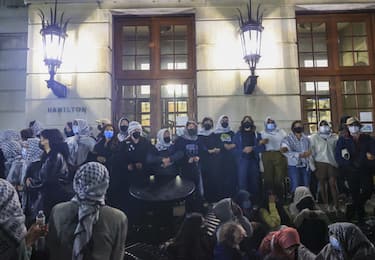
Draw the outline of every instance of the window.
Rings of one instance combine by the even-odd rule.
[[[354,14],[304,15],[297,15],[297,25],[301,104],[302,118],[308,127],[310,133],[317,131],[317,125],[320,120],[326,120],[331,121],[337,130],[341,115],[357,116],[366,127],[364,131],[372,132],[373,117],[375,112],[373,103],[374,95],[373,87],[375,70],[373,45],[374,33],[374,28],[371,22],[375,15],[368,13]]]
[[[170,127],[174,132],[176,127],[184,126],[186,119],[195,119],[195,57],[194,16],[162,17],[115,17],[114,28],[115,33],[114,52],[116,86],[113,96],[114,103],[113,112],[115,120],[125,116],[132,120],[138,120],[146,130],[150,132],[151,136],[155,136],[157,131],[163,127]]]

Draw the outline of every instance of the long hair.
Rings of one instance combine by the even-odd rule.
[[[45,129],[41,132],[40,136],[48,140],[51,149],[52,155],[57,155],[57,153],[60,153],[67,161],[69,154],[69,149],[67,145],[64,141],[64,139],[62,133],[57,129]]]
[[[204,230],[203,228],[204,224],[202,215],[198,213],[192,213],[187,215],[184,220],[174,240],[174,246],[177,251],[177,259],[185,259],[194,260],[207,259],[208,245],[204,243],[204,240],[202,239]]]
[[[245,130],[244,129],[243,125],[246,119],[249,119],[250,121],[253,125],[253,128],[252,126],[251,131],[255,131],[255,128],[254,121],[251,116],[247,115],[245,115],[241,121],[239,129],[241,132]]]

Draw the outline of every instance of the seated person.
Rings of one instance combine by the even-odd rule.
[[[213,254],[212,256],[214,241],[207,234],[205,231],[204,218],[200,213],[191,213],[186,216],[175,238],[169,241],[165,244],[165,248],[167,253],[168,259],[175,260],[198,260],[202,259],[209,260],[213,259]]]
[[[241,225],[235,222],[230,221],[224,224],[219,228],[218,235],[218,242],[214,250],[214,260],[227,260],[231,259],[236,260],[246,259],[245,257],[245,253],[240,250],[240,244],[243,239],[247,236],[246,232]]]
[[[284,259],[295,260],[300,259],[307,260],[311,260],[315,259],[315,255],[306,248],[301,244],[299,235],[297,231],[293,228],[288,227],[284,227],[278,231],[271,232],[264,238],[259,248],[260,253],[264,257],[273,257],[277,259]]]
[[[268,191],[268,196],[265,196],[262,207],[259,210],[259,219],[260,219],[262,223],[266,224],[269,230],[278,230],[280,227],[280,225],[290,225],[290,220],[282,205],[278,200],[275,194],[274,195],[272,191]]]
[[[251,237],[252,235],[252,226],[248,219],[244,216],[243,215],[241,208],[230,198],[225,198],[216,203],[213,207],[213,211],[218,219],[221,221],[221,225],[225,223],[230,221],[234,221],[238,223],[245,229],[247,236]]]
[[[375,250],[374,246],[367,238],[357,226],[351,223],[336,223],[329,225],[329,242],[317,256],[316,259],[319,260],[334,260],[338,259],[349,260],[366,260],[375,259]]]
[[[125,243],[127,232],[127,218],[124,213],[117,209],[105,205],[105,197],[109,182],[109,176],[108,171],[104,165],[96,162],[90,162],[81,166],[77,171],[74,177],[73,187],[75,192],[75,196],[71,201],[58,204],[52,209],[49,221],[49,233],[47,237],[47,244],[50,251],[50,259],[58,260],[75,259],[106,260],[118,260],[123,258]]]

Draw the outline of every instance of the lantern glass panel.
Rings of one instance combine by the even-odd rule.
[[[44,35],[45,39],[45,59],[49,60],[53,60],[60,61],[61,63],[65,39],[59,35],[53,33],[51,34],[46,34]]]

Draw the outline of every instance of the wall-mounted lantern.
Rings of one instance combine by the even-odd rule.
[[[262,25],[263,13],[260,13],[260,5],[258,5],[256,13],[256,17],[252,18],[252,9],[251,0],[249,0],[249,4],[247,4],[247,14],[243,15],[240,9],[237,9],[239,13],[238,21],[239,21],[241,41],[243,51],[244,59],[248,64],[250,68],[251,74],[244,83],[244,94],[251,94],[256,87],[257,81],[258,76],[255,75],[256,64],[257,64],[260,58],[261,44],[261,40],[262,32],[264,28]]]
[[[47,84],[47,87],[51,89],[55,96],[61,98],[65,98],[67,95],[67,87],[61,83],[54,80],[55,75],[62,62],[62,57],[64,49],[65,39],[68,36],[66,32],[68,23],[68,21],[64,22],[63,19],[64,13],[61,14],[59,21],[57,19],[57,0],[55,0],[55,4],[54,9],[50,8],[50,21],[48,21],[43,11],[39,10],[42,23],[42,29],[39,31],[42,37],[44,52],[44,63],[48,66],[48,70],[50,75],[50,79],[46,80]]]

